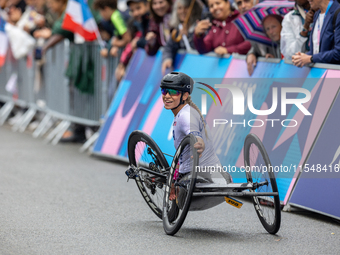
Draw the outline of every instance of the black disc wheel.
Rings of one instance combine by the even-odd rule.
[[[250,192],[260,192],[273,193],[273,195],[269,194],[258,196],[253,196],[252,199],[257,214],[264,228],[271,234],[277,233],[280,227],[281,221],[281,211],[277,185],[273,169],[266,151],[260,139],[255,134],[248,134],[244,143],[244,156],[246,172],[247,181],[254,184]]]
[[[158,146],[149,135],[140,131],[133,131],[130,136],[128,142],[128,153],[130,168],[135,171],[135,179],[137,186],[146,202],[152,211],[162,220],[162,211],[164,194],[168,164],[163,154]]]
[[[192,135],[187,135],[180,144],[177,149],[170,168],[166,184],[166,187],[164,197],[163,220],[163,226],[166,234],[173,235],[177,233],[181,227],[189,210],[193,191],[195,186],[197,173],[196,170],[196,166],[198,166],[199,160],[197,151],[192,147],[198,140]],[[183,165],[184,172],[175,177],[175,171],[179,164]]]

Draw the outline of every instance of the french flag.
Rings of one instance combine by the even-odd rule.
[[[62,26],[63,29],[67,30],[79,35],[85,39],[85,41],[93,41],[97,39],[98,32],[98,28],[86,0],[69,0],[67,6]]]
[[[0,67],[2,67],[4,65],[6,57],[8,46],[8,40],[7,36],[5,32],[5,25],[6,23],[4,19],[3,19],[0,14]]]

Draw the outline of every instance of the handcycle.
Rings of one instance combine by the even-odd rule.
[[[133,131],[130,135],[128,142],[128,148],[129,166],[126,172],[128,179],[134,179],[145,201],[156,216],[163,220],[163,227],[167,235],[173,235],[177,233],[181,227],[186,217],[189,210],[192,211],[204,210],[215,206],[225,201],[238,207],[243,204],[232,197],[250,197],[261,223],[268,233],[273,234],[277,233],[280,227],[281,221],[281,210],[278,190],[275,177],[269,158],[263,145],[259,138],[253,134],[248,134],[244,142],[244,166],[247,182],[243,183],[220,183],[210,182],[200,176],[200,172],[196,170],[199,165],[199,157],[197,152],[193,145],[197,142],[196,137],[190,134],[185,137],[179,145],[173,158],[170,167],[164,155],[172,156],[162,152],[158,146],[150,136],[141,131]],[[187,164],[191,171],[180,180],[176,179],[176,169],[181,155],[190,152],[190,164]],[[171,198],[172,191],[175,191],[175,195],[176,199]]]

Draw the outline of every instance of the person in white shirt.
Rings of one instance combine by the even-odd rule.
[[[281,52],[285,59],[291,59],[294,54],[298,52],[302,52],[304,53],[309,51],[309,40],[310,28],[313,22],[314,10],[311,9],[308,0],[296,0],[295,9],[285,15],[282,23],[281,38],[281,44],[280,42]]]

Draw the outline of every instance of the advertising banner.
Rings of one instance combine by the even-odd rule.
[[[340,137],[339,133],[340,121],[339,115],[340,103],[340,98],[339,95],[323,127],[312,151],[305,165],[302,173],[297,183],[290,200],[289,203],[323,213],[327,215],[334,216],[340,219],[340,205],[339,201],[340,187]]]
[[[211,131],[214,146],[221,163],[232,175],[235,181],[244,181],[245,175],[240,169],[243,165],[243,146],[246,135],[254,132],[263,142],[275,171],[281,200],[286,205],[297,179],[321,127],[339,89],[335,77],[340,77],[340,71],[315,68],[299,68],[282,62],[258,62],[251,79],[248,74],[245,60],[236,57],[222,58],[192,54],[178,54],[176,63],[175,70],[186,73],[195,80],[194,90],[192,94],[193,101],[201,110]],[[123,158],[127,159],[127,143],[129,135],[133,130],[141,130],[151,135],[163,152],[173,154],[175,150],[172,138],[172,127],[173,113],[164,109],[159,86],[162,77],[161,68],[161,51],[154,57],[147,56],[144,51],[140,50],[134,55],[125,78],[121,83],[107,114],[107,119],[101,130],[100,136],[94,147],[94,153],[101,155]]]

